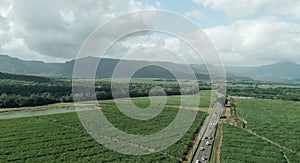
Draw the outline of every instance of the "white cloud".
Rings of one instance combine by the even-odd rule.
[[[67,61],[66,59],[53,57],[44,55],[42,55],[34,51],[30,50],[26,44],[25,45],[24,39],[16,38],[12,38],[10,42],[4,44],[0,47],[1,49],[1,53],[4,54],[19,58],[19,59],[30,60],[39,60],[44,61],[59,62],[63,62]]]
[[[147,8],[148,9],[154,9],[155,7],[136,0],[123,0],[121,4],[121,1],[101,0],[102,1],[94,0],[87,1],[77,0],[71,2],[67,0],[57,0],[47,1],[33,0],[29,1],[7,0],[0,1],[0,53],[7,53],[18,58],[21,54],[16,53],[29,52],[25,55],[27,59],[46,59],[45,61],[53,61],[48,59],[59,58],[70,59],[75,58],[81,45],[93,30],[103,23],[118,15],[129,11]],[[6,48],[16,40],[22,40],[22,46],[17,46],[13,48]],[[43,58],[36,55],[26,55],[34,53],[45,57]]]
[[[5,17],[3,18],[7,17],[7,16],[11,11],[13,7],[13,3],[12,5],[11,1],[7,0],[3,0],[0,6],[0,17]]]
[[[198,19],[199,19],[203,18],[203,14],[198,10],[194,10],[189,12],[188,12],[184,15],[187,17]]]
[[[219,10],[223,10],[226,13],[232,16],[241,17],[259,12],[261,10],[274,14],[281,14],[293,16],[299,18],[300,18],[300,1],[294,0],[193,0],[195,3],[200,4],[206,7],[208,7]]]
[[[119,41],[112,46],[107,52],[105,57],[114,58],[122,58],[128,60],[140,60],[168,62],[183,63],[202,63],[201,59],[189,45],[180,39],[170,35],[157,32],[151,33],[143,33],[131,35]]]
[[[249,20],[239,20],[227,26],[221,26],[205,29],[205,31],[209,37],[215,45],[223,59],[224,63],[228,65],[249,65],[262,64],[286,60],[300,62],[300,53],[299,55],[300,47],[300,25],[288,23],[279,20],[275,18],[269,17],[265,17],[257,19]]]
[[[81,45],[89,34],[98,26],[116,16],[125,12],[143,9],[150,9],[159,8],[161,4],[157,1],[152,5],[135,0],[122,0],[118,1],[104,0],[99,1],[97,0],[85,1],[77,0],[71,3],[67,0],[42,1],[38,0],[24,1],[2,0],[0,3],[0,53],[10,54],[12,56],[28,59],[50,61],[71,59],[75,57]],[[284,60],[296,61],[300,62],[299,52],[300,50],[300,25],[289,23],[270,17],[248,20],[239,20],[227,26],[219,26],[206,29],[205,31],[216,46],[226,64],[244,65],[263,64],[267,62],[272,62]],[[274,14],[284,14],[290,16],[300,17],[300,1],[292,0],[238,0],[197,0],[194,1],[205,6],[224,11],[231,15],[240,16],[256,14],[261,10]],[[116,56],[121,52],[130,52],[132,47],[137,48],[157,45],[175,50],[178,54],[190,57],[191,63],[196,61],[190,48],[177,39],[157,36],[148,36],[142,35],[142,36],[117,44],[111,53]],[[185,14],[186,16],[196,18],[202,18],[202,14],[198,9]],[[141,25],[146,26],[140,22],[136,22],[132,20],[124,20],[124,23],[132,24],[137,23],[131,26]],[[147,56],[159,60],[158,55],[151,55],[152,52]],[[105,37],[108,41],[113,32],[109,32]],[[113,25],[109,31],[114,31],[115,29]]]
[[[67,10],[65,11],[61,11],[59,12],[61,16],[63,21],[64,21],[68,24],[70,24],[74,22],[75,21],[75,17],[73,11],[69,11]]]

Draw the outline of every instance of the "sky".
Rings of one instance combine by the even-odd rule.
[[[103,0],[91,0],[87,1],[77,0],[72,1],[66,0],[30,0],[26,1],[12,0],[0,0],[0,53],[14,57],[27,60],[38,60],[46,62],[64,62],[76,58],[80,48],[91,33],[98,27],[122,14],[129,12],[147,9],[169,11],[181,16],[185,17],[197,25],[208,37],[215,47],[225,66],[246,66],[261,65],[284,61],[290,61],[300,63],[300,1],[294,0],[187,0]],[[194,55],[188,46],[173,36],[156,33],[140,34],[122,39],[115,44],[108,52],[107,56],[114,58],[118,58],[122,54],[133,52],[137,48],[141,54],[142,52],[141,48],[158,46],[161,47],[166,47],[195,62]],[[169,56],[163,56],[164,52],[148,50],[142,59],[144,59],[168,61]],[[126,20],[127,23],[131,23],[135,25],[150,25],[144,24],[142,19],[139,23],[131,20]],[[120,30],[120,27],[112,27],[111,34],[115,30]]]

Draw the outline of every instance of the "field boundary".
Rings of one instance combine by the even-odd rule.
[[[215,136],[215,140],[216,140],[213,147],[211,161],[213,163],[220,163],[220,156],[222,144],[223,130],[223,125],[221,122],[218,126],[218,128]]]
[[[259,135],[251,130],[250,129],[246,129],[242,128],[243,129],[247,132],[251,134],[264,140],[282,149],[285,149],[290,151],[291,152],[295,153],[296,152],[291,149],[281,145],[280,144],[273,141],[263,136]]]

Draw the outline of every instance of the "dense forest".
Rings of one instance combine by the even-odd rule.
[[[243,83],[241,82],[230,84],[228,85],[227,90],[227,94],[235,96],[253,97],[258,98],[267,99],[271,99],[278,100],[276,99],[291,101],[300,101],[300,85],[297,83],[279,83],[263,82],[259,82],[255,81],[257,82],[247,82]]]
[[[16,75],[0,73],[0,108],[22,107],[29,106],[36,106],[49,104],[63,102],[73,102],[73,96],[79,96],[83,99],[88,100],[89,95],[87,95],[84,93],[76,94],[72,94],[72,82],[70,78],[51,78],[32,76],[20,75]],[[167,95],[194,94],[199,92],[199,89],[186,83],[184,87],[180,89],[179,85],[176,80],[170,79],[150,79],[146,82],[143,80],[133,80],[129,85],[129,96],[134,97],[148,96],[151,89],[152,91],[152,95],[164,95],[160,88],[156,90],[152,88],[159,87],[163,88]],[[105,80],[97,79],[95,83],[95,87],[96,95],[98,100],[105,99],[112,99],[111,87],[111,83],[109,80]],[[118,83],[115,96],[121,98],[126,96],[126,86],[122,83]],[[203,81],[198,81],[200,89],[210,89],[210,85]],[[86,91],[86,88],[82,89]]]
[[[62,102],[73,102],[73,96],[79,96],[84,100],[89,100],[89,92],[85,93],[83,92],[74,95],[72,92],[72,82],[71,78],[51,78],[35,76],[19,75],[0,73],[0,108],[24,107],[27,106],[36,106]],[[126,97],[128,93],[132,97],[137,97],[148,96],[151,90],[152,95],[163,95],[165,91],[167,95],[196,94],[201,90],[210,90],[211,88],[209,81],[198,81],[198,88],[190,84],[189,85],[189,80],[182,80],[184,87],[180,88],[177,80],[171,79],[155,79],[132,80],[129,84],[129,92],[126,92],[127,89],[125,84],[121,82],[118,82],[114,95],[119,98]],[[296,85],[281,85],[274,83],[262,83],[255,81],[239,81],[235,82],[229,82],[227,88],[227,95],[240,96],[273,99],[277,99],[293,101],[300,101],[300,86]],[[98,100],[105,99],[112,99],[111,82],[107,79],[96,79],[95,88],[96,96]],[[163,88],[164,91],[160,89],[154,89],[157,87]],[[88,90],[84,86],[82,90]]]
[[[17,75],[13,74],[5,73],[0,72],[0,80],[10,79],[11,80],[29,81],[36,82],[50,82],[51,80],[50,78],[37,76],[21,75]]]

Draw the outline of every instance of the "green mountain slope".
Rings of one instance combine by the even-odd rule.
[[[47,76],[72,77],[75,60],[70,61],[63,63],[47,63],[39,61],[27,61],[15,58],[10,57],[5,55],[0,55],[0,72],[8,73],[21,74],[34,75]],[[143,78],[175,78],[170,72],[165,69],[161,67],[155,66],[158,62],[137,61],[131,60],[122,60],[122,63],[126,69],[133,69],[137,66],[149,65],[142,68],[134,74],[134,77]],[[188,65],[177,64],[173,63],[164,62],[160,62],[159,64],[169,68],[176,73],[180,74],[180,78],[187,79],[192,79],[193,74],[199,79],[209,79],[209,74],[202,73],[207,71],[200,68],[202,67],[192,66],[193,73],[187,73],[186,68],[187,70]],[[99,64],[96,75],[97,78],[110,78],[112,75],[115,68],[120,61],[117,59],[113,59],[103,58]],[[87,66],[96,64],[99,60],[99,58],[93,57],[88,57],[77,60]],[[121,73],[118,78],[129,77]]]

